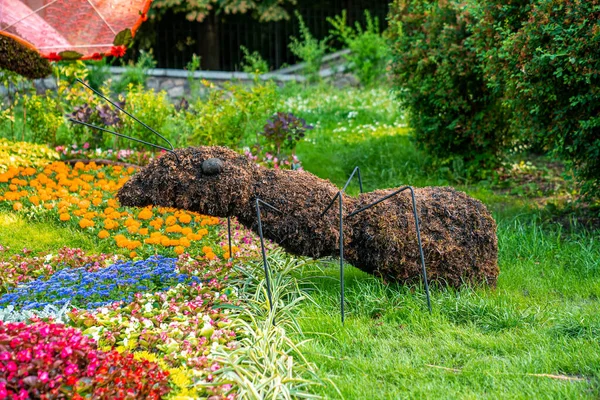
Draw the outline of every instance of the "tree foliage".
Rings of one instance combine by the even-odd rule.
[[[431,0],[398,0],[392,5],[391,18],[391,34],[395,56],[393,67],[401,101],[408,107],[410,124],[414,131],[418,145],[436,156],[445,164],[467,164],[475,173],[484,171],[481,167],[492,167],[498,164],[502,150],[508,146],[511,138],[500,97],[487,87],[469,27],[473,22],[471,17],[460,9],[455,2]]]
[[[412,126],[419,144],[440,158],[459,157],[475,165],[492,166],[518,142],[525,146],[547,151],[560,156],[573,168],[583,184],[583,193],[600,196],[600,18],[600,0],[516,0],[508,2],[500,0],[469,1],[447,0],[395,0],[390,16],[395,55],[394,70],[401,100],[409,107]]]
[[[289,4],[295,5],[297,0],[154,0],[153,4],[153,8],[159,15],[169,10],[186,14],[186,18],[190,20],[203,21],[206,16],[212,12],[223,12],[227,14],[237,14],[252,13],[253,16],[262,22],[275,21],[285,19],[289,19],[289,14],[283,6]]]

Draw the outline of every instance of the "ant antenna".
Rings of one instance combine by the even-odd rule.
[[[109,103],[117,109],[131,118],[138,123],[155,134],[169,144],[170,149],[125,135],[78,120],[69,117],[69,121],[83,125],[105,132],[134,141],[144,144],[170,152],[174,155],[179,164],[180,160],[178,156],[175,152],[175,148],[169,140],[133,115],[125,110],[109,98],[90,86],[82,80],[78,78],[75,80]]]
[[[134,141],[147,145],[160,149],[164,150],[173,154],[176,158],[179,163],[178,155],[172,150],[162,146],[147,142],[140,139],[135,138],[113,131],[91,124],[72,118],[68,118],[69,121],[79,124],[98,130],[112,134],[116,136],[125,138]]]

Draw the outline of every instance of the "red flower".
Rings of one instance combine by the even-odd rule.
[[[55,52],[52,52],[47,55],[44,57],[50,61],[59,61],[63,58]]]
[[[92,54],[90,58],[93,60],[97,61],[101,60],[104,56],[103,54],[99,53],[95,53],[93,54]]]
[[[121,45],[122,46],[113,46],[110,51],[110,55],[114,56],[115,57],[122,57],[126,52],[126,47]]]

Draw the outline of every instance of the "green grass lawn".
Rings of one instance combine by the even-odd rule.
[[[4,211],[0,212],[0,244],[10,247],[8,252],[12,254],[17,253],[26,248],[35,252],[46,252],[51,253],[63,247],[81,248],[87,252],[94,253],[115,253],[115,248],[104,241],[102,245],[97,238],[92,237],[84,232],[56,225],[42,220],[36,221],[26,219],[18,214]]]
[[[389,126],[390,109],[370,110],[369,116],[361,121],[346,121],[348,112],[307,107],[300,113],[310,122],[319,124],[297,150],[305,169],[342,186],[355,166],[360,166],[366,191],[409,184],[416,186],[453,184],[485,202],[492,210],[498,223],[500,273],[497,288],[466,288],[459,291],[437,288],[432,289],[433,314],[428,313],[422,288],[383,284],[377,279],[349,266],[345,272],[347,322],[342,327],[339,314],[339,273],[336,264],[329,266],[325,278],[320,271],[313,279],[315,304],[308,303],[299,312],[299,321],[309,342],[303,348],[307,357],[319,367],[321,377],[330,379],[337,387],[324,385],[320,394],[333,398],[360,399],[367,398],[598,398],[600,394],[600,272],[600,232],[564,232],[559,226],[540,223],[534,200],[500,193],[487,184],[460,184],[449,170],[431,171],[430,160],[416,149],[403,126]],[[354,184],[351,193],[357,193],[358,185]]]

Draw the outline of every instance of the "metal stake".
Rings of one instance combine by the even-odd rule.
[[[229,260],[232,260],[233,258],[232,242],[231,235],[231,219],[228,215],[227,220],[228,237],[229,249]]]
[[[339,240],[340,256],[340,304],[341,318],[342,324],[344,324],[345,318],[345,291],[344,268],[344,242],[343,219],[343,198],[340,192],[339,199],[339,228],[340,236]]]

